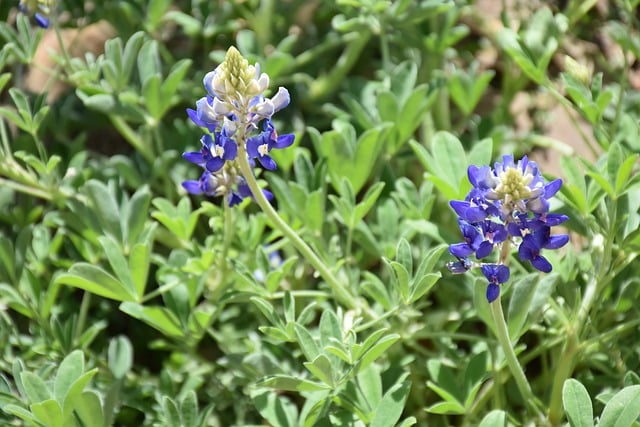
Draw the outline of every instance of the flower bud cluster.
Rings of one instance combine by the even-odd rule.
[[[512,155],[504,155],[502,163],[496,162],[493,169],[488,166],[479,167],[472,164],[468,169],[468,178],[473,186],[464,201],[452,200],[450,205],[458,216],[458,223],[464,239],[463,242],[450,245],[449,252],[459,260],[446,264],[452,273],[463,273],[474,267],[480,267],[483,274],[489,282],[486,295],[489,302],[496,299],[500,292],[500,285],[509,279],[510,271],[506,263],[511,245],[517,245],[519,260],[529,262],[537,269],[544,272],[550,272],[552,268],[551,264],[542,254],[543,249],[558,249],[568,242],[568,235],[551,235],[551,228],[568,220],[566,215],[549,213],[549,199],[558,192],[562,184],[560,178],[546,184],[536,163],[528,160],[526,156],[516,163]],[[473,254],[478,261],[484,259],[493,253],[494,248],[499,248],[499,258],[497,263],[472,262],[469,258]]]
[[[290,146],[294,141],[294,134],[278,135],[271,120],[272,115],[289,104],[290,98],[287,90],[281,86],[273,97],[267,99],[263,94],[269,87],[269,78],[267,74],[261,73],[259,65],[251,66],[248,61],[232,46],[227,52],[225,59],[216,69],[206,74],[203,82],[208,94],[196,102],[196,109],[186,109],[190,120],[206,132],[201,139],[201,151],[183,153],[183,158],[205,169],[199,180],[183,182],[183,186],[190,194],[204,194],[212,196],[226,196],[230,206],[239,203],[244,198],[251,195],[245,180],[240,173],[236,161],[239,156],[246,156],[253,166],[256,159],[265,169],[274,170],[278,166],[269,154],[272,149],[281,149]],[[272,198],[271,192],[263,191],[267,198]]]

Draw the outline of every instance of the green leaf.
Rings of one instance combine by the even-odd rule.
[[[127,337],[123,335],[110,339],[108,350],[108,363],[109,369],[116,379],[122,379],[131,369],[133,362],[133,348],[131,343]]]
[[[375,414],[370,425],[372,427],[393,427],[399,419],[401,415],[412,384],[408,381],[403,381],[402,383],[396,384],[387,391],[380,402],[375,411]]]
[[[59,403],[55,399],[50,399],[39,403],[35,403],[30,406],[30,408],[34,415],[47,427],[66,427],[63,416],[62,410]]]
[[[562,396],[564,408],[571,427],[593,427],[593,411],[591,399],[585,387],[579,381],[570,378],[565,381],[562,392]]]
[[[507,423],[507,418],[506,413],[502,410],[494,410],[490,412],[483,418],[478,427],[506,427]]]
[[[38,402],[42,402],[52,398],[52,394],[47,385],[39,376],[27,371],[23,371],[20,375],[24,390],[30,402],[34,403]]]
[[[396,261],[403,266],[406,271],[410,274],[413,273],[413,259],[411,247],[409,243],[405,238],[401,238],[396,247]]]
[[[378,198],[382,192],[384,186],[384,182],[378,182],[373,185],[368,189],[363,198],[361,202],[356,205],[354,214],[353,216],[354,222],[357,222],[365,217],[365,216],[373,207]]]
[[[177,10],[170,10],[164,14],[164,20],[169,21],[169,20],[173,21],[180,26],[185,34],[193,39],[202,33],[202,23],[195,18],[181,11]]]
[[[475,165],[487,165],[491,163],[492,156],[493,150],[493,138],[486,138],[479,141],[474,142],[468,155],[468,163]]]
[[[260,412],[261,416],[273,426],[294,427],[298,425],[297,420],[298,415],[296,406],[286,397],[277,394],[270,390],[258,390],[251,394],[256,409]]]
[[[393,302],[384,283],[374,274],[365,270],[363,273],[364,279],[362,282],[361,287],[362,291],[367,295],[372,298],[386,310],[390,310]]]
[[[120,221],[121,217],[119,207],[112,191],[102,182],[95,180],[89,180],[84,188],[93,205],[95,214],[104,230],[112,235],[119,242],[123,242],[123,235]]]
[[[536,291],[538,282],[540,275],[536,273],[532,273],[515,282],[513,286],[513,291],[509,302],[508,315],[508,323],[509,336],[512,341],[516,340],[523,332],[523,327],[525,323],[531,302]]]
[[[328,357],[323,354],[319,354],[313,361],[309,362],[303,362],[304,366],[317,378],[332,388],[336,387],[335,386],[333,368],[330,361]]]
[[[285,321],[288,324],[295,321],[295,300],[293,296],[290,291],[285,291],[283,301]]]
[[[54,396],[58,402],[63,402],[72,385],[84,372],[84,356],[81,350],[75,350],[64,358],[59,367],[56,375],[53,389],[54,391]]]
[[[567,179],[563,182],[562,191],[565,195],[567,195],[579,211],[584,214],[588,213],[588,208],[586,196],[587,194],[587,189],[583,172],[579,170],[578,166],[576,165],[575,160],[567,157],[561,157],[561,164],[563,172]]]
[[[165,425],[178,426],[182,426],[182,421],[175,401],[168,396],[164,395],[162,399],[162,405]]]
[[[627,188],[629,183],[629,178],[631,175],[634,166],[639,156],[638,154],[632,154],[624,160],[624,161],[620,166],[615,177],[615,190],[617,195],[622,195]]]
[[[151,250],[148,244],[135,244],[131,249],[128,263],[130,274],[130,278],[132,282],[134,292],[138,300],[139,300],[143,297],[146,287],[151,260]]]
[[[545,75],[544,70],[538,69],[536,62],[531,53],[524,45],[522,45],[518,34],[513,30],[509,28],[503,28],[497,35],[497,41],[502,48],[518,66],[530,79],[539,84],[543,84]]]
[[[406,303],[408,302],[409,294],[409,286],[410,278],[409,273],[402,264],[391,260],[388,264],[391,266],[395,279],[393,282],[393,286],[397,289],[399,295],[402,301]]]
[[[79,406],[83,404],[82,399],[83,401],[82,395],[85,388],[97,373],[99,369],[95,368],[79,376],[70,386],[63,401],[60,401],[63,407],[64,418],[69,419],[72,415],[73,411]]]
[[[444,402],[440,402],[433,405],[425,409],[427,412],[437,414],[444,414],[461,415],[465,413],[465,409],[459,402],[455,401],[448,401]]]
[[[161,119],[168,106],[168,99],[163,96],[160,88],[161,82],[161,78],[159,74],[154,74],[156,75],[149,76],[142,87],[142,92],[144,99],[144,103],[150,115],[157,121]]]
[[[371,364],[365,369],[360,371],[357,376],[357,382],[359,389],[368,405],[373,408],[377,407],[380,403],[383,395],[382,390],[382,380],[379,366],[375,364]]]
[[[79,89],[77,89],[76,93],[83,102],[86,107],[93,110],[97,111],[101,113],[108,114],[112,113],[116,108],[116,100],[113,95],[109,94],[102,94],[88,95],[84,93]]]
[[[127,261],[124,256],[122,248],[114,238],[110,236],[100,236],[98,239],[102,247],[111,267],[117,278],[121,283],[127,287],[130,294],[134,296],[135,290]]]
[[[363,354],[361,358],[358,362],[358,366],[355,372],[359,372],[364,369],[370,364],[377,360],[382,354],[396,342],[400,339],[400,335],[395,333],[387,335],[383,337],[373,345],[372,345],[370,349]]]
[[[184,397],[180,404],[181,416],[184,427],[198,427],[197,417],[198,419],[198,405],[197,398],[196,394],[194,390],[190,390]]]
[[[601,415],[598,427],[632,427],[640,415],[640,385],[635,385],[624,388],[613,396],[606,405]]]
[[[120,310],[139,320],[144,322],[158,330],[168,337],[183,338],[186,332],[182,329],[179,321],[171,311],[164,307],[145,306],[132,302],[123,302],[120,306]]]
[[[14,404],[7,404],[2,407],[2,411],[8,414],[13,415],[21,419],[32,423],[32,425],[38,425],[38,419],[29,411],[21,406]]]
[[[133,295],[129,288],[101,268],[87,263],[77,263],[70,268],[68,273],[59,274],[54,281],[54,284],[63,284],[76,287],[106,298],[112,299],[118,301],[136,301],[137,297]]]
[[[454,135],[448,132],[440,131],[434,135],[432,142],[432,150],[434,163],[430,168],[430,172],[434,174],[438,178],[446,183],[450,188],[454,190],[451,194],[444,194],[446,198],[454,199],[458,196],[460,183],[466,175],[467,167],[466,153],[459,139]],[[433,184],[438,185],[436,179]]]
[[[275,376],[270,376],[258,382],[257,386],[270,387],[278,390],[304,392],[311,392],[328,390],[332,389],[325,384],[314,382],[309,380],[283,375],[273,375]]]
[[[83,426],[94,426],[98,427],[103,426],[107,426],[100,398],[96,392],[90,391],[83,391],[81,395],[77,400],[74,409],[76,415],[81,421]]]
[[[423,276],[419,279],[414,281],[411,287],[410,297],[408,301],[409,304],[412,304],[422,297],[431,290],[442,276],[440,272],[435,273],[431,273]]]
[[[160,74],[161,70],[160,60],[158,50],[158,43],[154,40],[148,40],[143,43],[138,55],[137,62],[139,75],[143,88],[149,79]]]
[[[300,346],[300,348],[304,354],[307,361],[313,361],[320,353],[318,346],[314,338],[308,330],[303,326],[295,322],[294,326],[294,330],[296,338]]]
[[[335,313],[331,310],[325,310],[322,315],[320,321],[319,327],[320,337],[320,343],[322,347],[329,345],[334,338],[338,342],[343,342],[342,331],[339,321]]]

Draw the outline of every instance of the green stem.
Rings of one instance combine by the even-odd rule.
[[[220,264],[217,269],[218,279],[214,289],[211,290],[210,300],[215,302],[219,300],[219,299],[231,283],[226,279],[230,269],[229,266],[228,255],[232,240],[235,233],[231,209],[228,205],[228,203],[224,203],[224,214],[223,239],[221,253],[219,258]]]
[[[237,161],[241,172],[247,183],[252,193],[255,200],[265,214],[276,228],[301,252],[304,257],[319,273],[331,288],[337,300],[350,309],[355,309],[359,308],[356,299],[343,284],[339,282],[335,276],[328,267],[319,257],[279,215],[271,205],[264,195],[255,178],[247,157],[244,150],[240,150],[237,157]]]
[[[592,276],[585,289],[582,301],[579,307],[573,323],[567,332],[568,338],[558,358],[559,365],[555,372],[550,400],[548,417],[552,425],[559,425],[563,418],[562,401],[562,389],[565,381],[572,375],[574,366],[577,362],[577,358],[580,342],[580,335],[597,296],[601,294],[603,286],[610,282],[604,279],[609,273],[611,260],[614,241],[617,212],[617,200],[610,200],[608,204],[608,229],[606,233],[607,239],[599,267]]]
[[[120,117],[114,114],[110,114],[108,117],[114,126],[118,131],[145,159],[151,166],[154,162],[154,156],[152,152],[150,152],[148,148],[136,132]]]
[[[338,86],[343,82],[344,78],[355,64],[371,36],[370,31],[363,31],[356,34],[352,34],[355,38],[347,45],[342,54],[334,66],[328,74],[317,79],[312,85],[310,89],[310,96],[313,101],[318,101],[330,95],[337,90]]]
[[[495,331],[497,339],[504,353],[506,362],[511,372],[519,390],[527,406],[536,414],[541,415],[541,414],[535,403],[536,399],[532,392],[531,388],[522,368],[519,363],[510,340],[508,330],[503,311],[500,296],[490,304],[495,327]]]
[[[44,189],[38,188],[23,184],[10,180],[0,178],[0,187],[6,187],[11,188],[15,190],[41,199],[49,201],[53,200],[55,194],[50,191]]]

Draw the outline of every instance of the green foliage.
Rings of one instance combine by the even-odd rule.
[[[475,3],[443,0],[228,1],[79,2],[57,2],[49,30],[42,30],[11,1],[0,4],[0,344],[0,425],[33,426],[402,426],[506,425],[640,426],[640,355],[638,351],[640,222],[640,116],[633,59],[639,57],[637,1],[610,2],[606,11],[591,1],[555,2],[553,6],[505,5],[498,21]],[[521,399],[506,354],[495,339],[496,323],[486,296],[486,281],[474,264],[467,274],[450,275],[448,245],[462,240],[450,200],[462,200],[470,190],[467,167],[490,165],[504,154],[529,155],[549,180],[560,176],[564,182],[550,210],[570,216],[564,224],[572,242],[560,251],[543,251],[554,271],[543,276],[516,255],[508,259],[512,278],[500,288],[508,335],[535,399]],[[273,117],[279,133],[295,133],[293,147],[272,151],[278,170],[255,169],[259,184],[273,192],[276,218],[250,198],[232,209],[218,199],[187,195],[180,183],[198,178],[198,170],[180,155],[201,149],[200,132],[184,113],[206,94],[202,78],[220,63],[231,44],[270,77],[268,98],[282,85],[290,91],[291,105]],[[548,135],[549,122],[563,120],[566,111],[572,134]],[[55,53],[52,40],[77,38]],[[93,29],[112,26],[104,39]],[[100,48],[81,52],[85,41]],[[516,110],[527,111],[525,126]]]

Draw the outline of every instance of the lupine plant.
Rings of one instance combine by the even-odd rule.
[[[513,426],[630,427],[640,425],[639,275],[640,231],[640,109],[638,105],[638,1],[523,3],[503,2],[494,14],[481,2],[438,0],[341,0],[318,2],[274,0],[107,2],[0,1],[0,426],[111,426]]]

